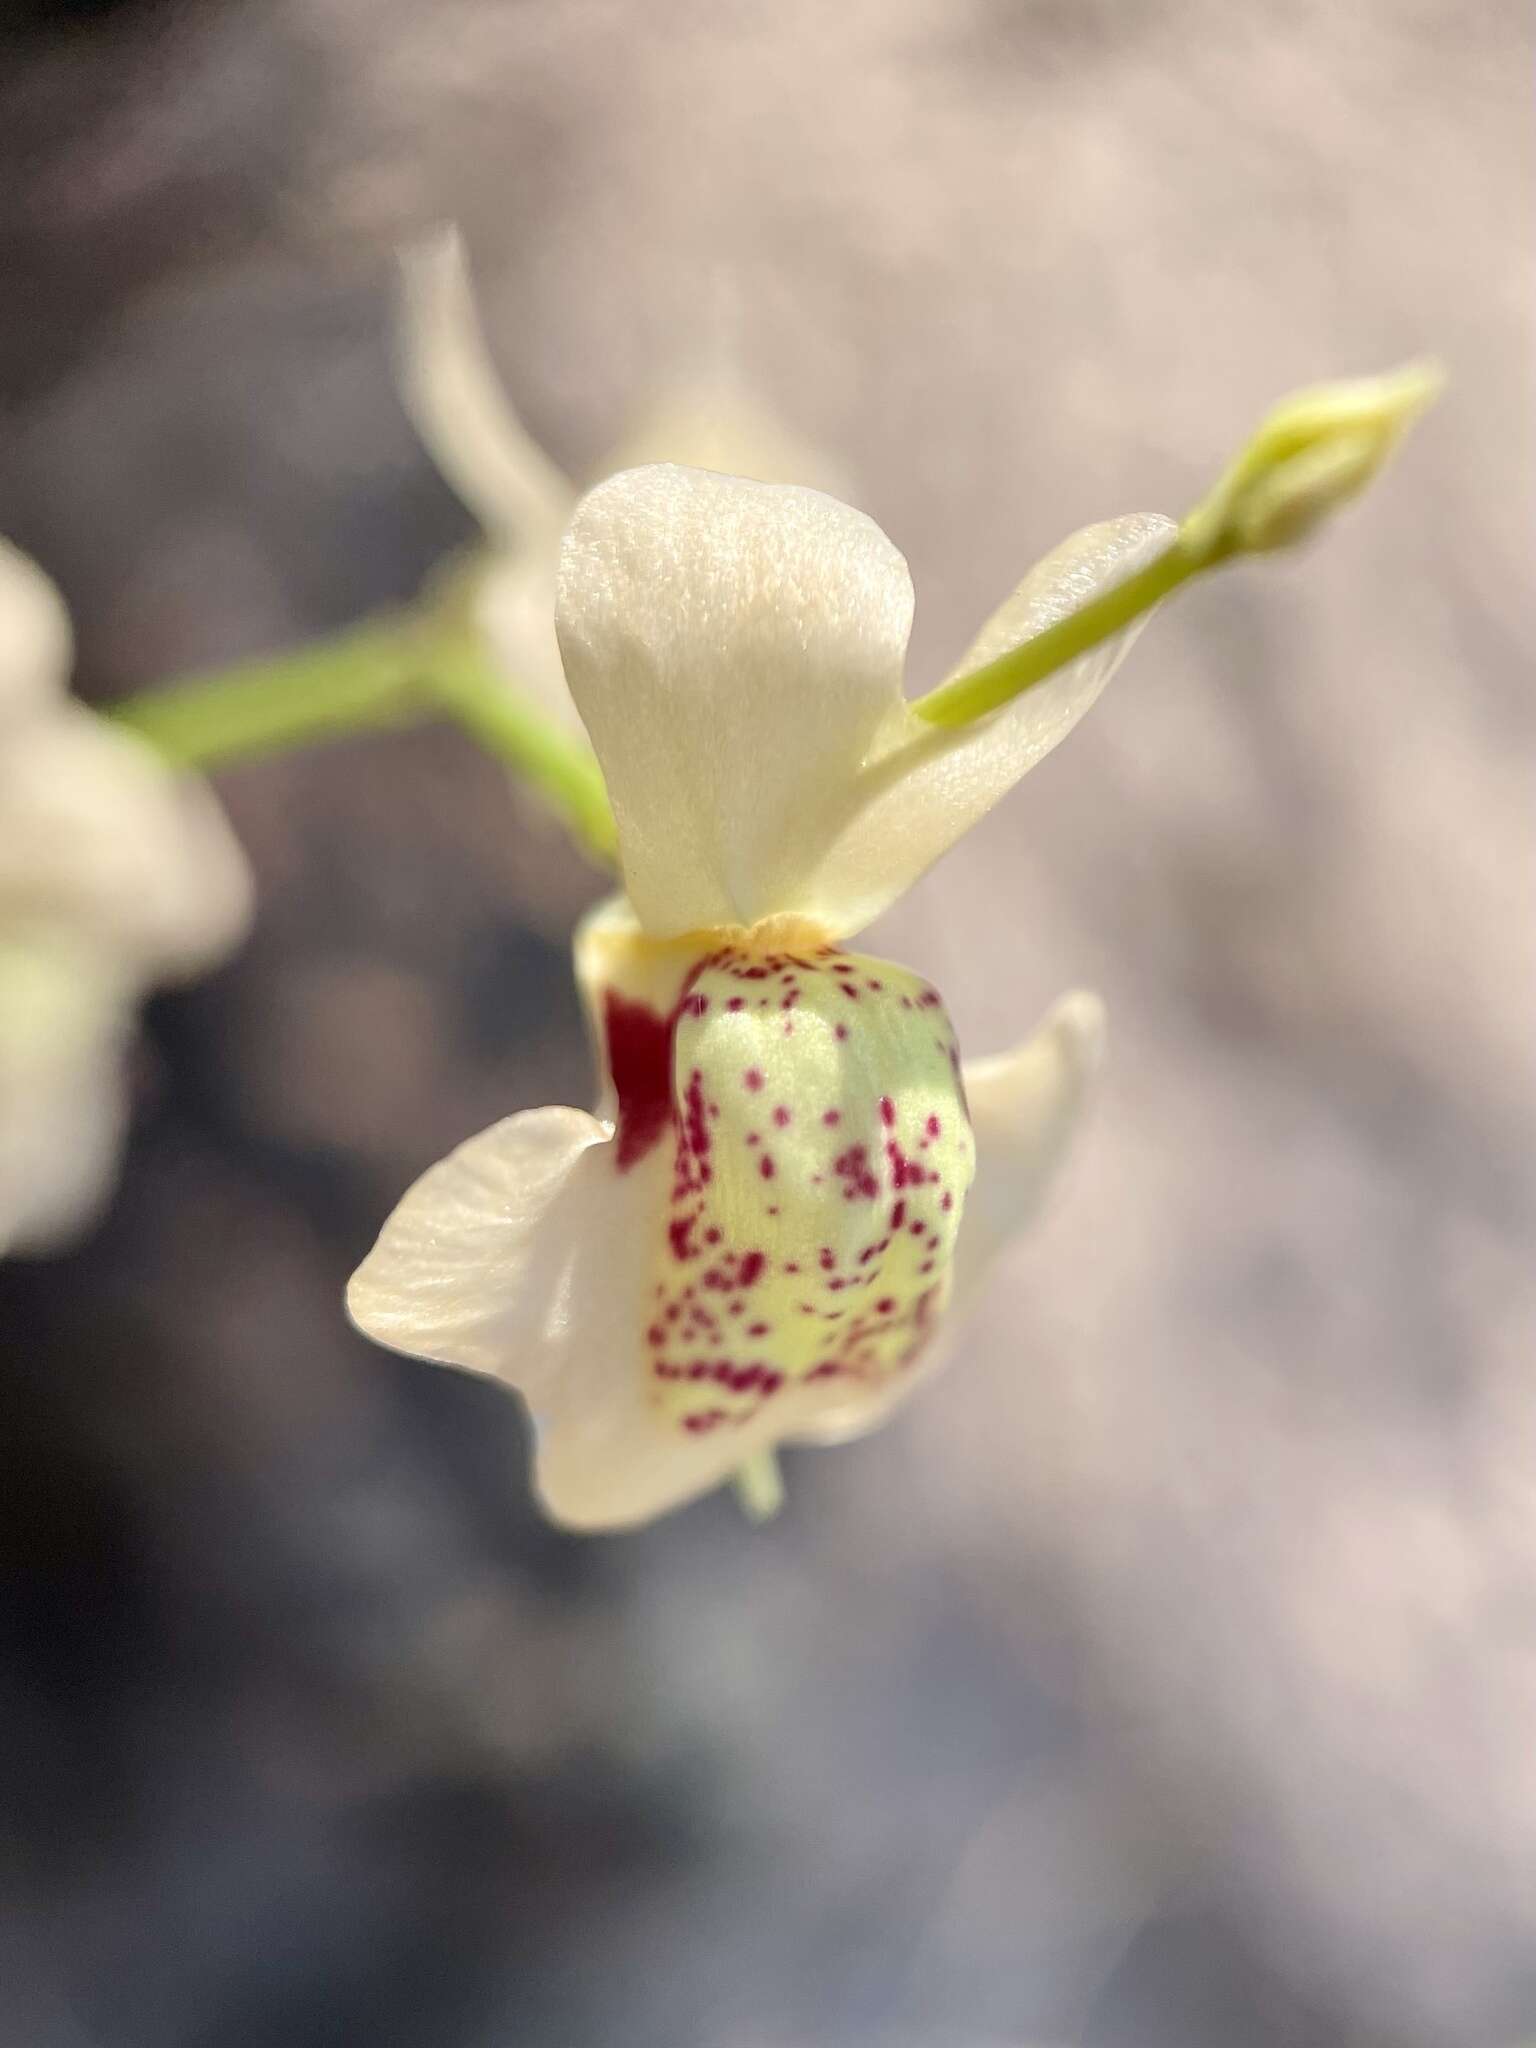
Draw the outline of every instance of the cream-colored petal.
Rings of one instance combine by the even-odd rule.
[[[1105,1039],[1105,1008],[1096,994],[1079,990],[1063,995],[1030,1037],[1010,1052],[966,1063],[962,1069],[977,1145],[977,1168],[956,1253],[952,1316],[969,1313],[997,1258],[1020,1240],[1037,1213],[1076,1136],[1102,1057]]]
[[[251,889],[246,862],[216,803],[199,780],[170,770],[145,743],[76,705],[65,703],[52,715],[31,720],[0,743],[0,919],[7,925],[57,923],[80,934],[151,982],[206,969],[238,940],[250,919]]]
[[[462,242],[456,230],[445,228],[404,253],[398,354],[400,391],[412,421],[442,474],[492,538],[528,546],[544,544],[552,553],[577,497],[572,485],[533,440],[514,411],[492,363],[476,313]]]
[[[1062,739],[1092,705],[1145,624],[1143,618],[970,727],[941,729],[921,720],[907,703],[894,704],[866,759],[842,830],[823,855],[804,907],[842,933],[859,929],[892,903]],[[1086,529],[1069,538],[1034,568],[984,628],[953,674],[966,675],[1041,632],[1160,555],[1177,533],[1171,521],[1154,516],[1131,516]]]
[[[1083,990],[1062,996],[1033,1034],[1011,1052],[965,1063],[962,1070],[976,1147],[976,1166],[955,1251],[952,1289],[947,1311],[900,1397],[948,1363],[998,1259],[1023,1240],[1076,1136],[1103,1051],[1105,1013],[1100,998]],[[801,1440],[829,1447],[862,1436],[886,1420],[895,1399],[878,1406],[856,1402],[822,1417],[798,1433]]]
[[[122,1054],[131,1023],[130,991],[94,950],[53,934],[11,935],[0,941],[0,1257],[59,1250],[77,1238],[97,1217],[110,1191],[120,1151],[127,1104]]]
[[[536,1395],[547,1382],[551,1362],[543,1347],[565,1290],[586,1220],[573,1177],[588,1148],[607,1147],[608,1129],[575,1108],[546,1108],[517,1113],[465,1142],[416,1181],[396,1207],[347,1289],[347,1312],[360,1330],[388,1348],[505,1379]]]
[[[819,908],[818,869],[845,822],[850,788],[896,703],[913,600],[906,564],[872,521],[818,492],[663,465],[621,473],[585,498],[564,543],[558,586],[557,623],[567,678],[602,765],[617,818],[625,885],[643,926],[656,937]]]
[[[63,689],[71,661],[71,631],[63,602],[51,581],[33,561],[8,543],[0,539],[0,732],[12,721],[55,703]]]

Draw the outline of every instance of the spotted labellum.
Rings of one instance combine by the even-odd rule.
[[[940,1361],[990,1262],[1028,1219],[1070,1136],[1097,1056],[1102,1018],[1094,997],[1069,995],[1012,1054],[965,1064],[941,997],[921,977],[846,946],[1071,728],[1101,690],[1137,628],[1130,625],[987,717],[947,729],[920,718],[902,691],[913,594],[904,560],[871,520],[821,493],[660,464],[613,476],[581,501],[562,549],[555,614],[567,682],[601,764],[616,818],[624,890],[578,930],[574,956],[602,1076],[596,1114],[558,1107],[521,1113],[468,1141],[409,1190],[351,1283],[348,1306],[361,1329],[392,1348],[489,1374],[516,1384],[534,1417],[536,1490],[552,1519],[587,1530],[635,1525],[704,1493],[785,1441],[832,1443],[875,1427]],[[1175,535],[1168,520],[1130,517],[1079,533],[1036,568],[988,624],[954,674],[965,678],[1158,558]]]

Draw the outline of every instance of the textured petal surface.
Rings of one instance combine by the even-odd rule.
[[[576,499],[573,487],[529,435],[511,405],[490,358],[477,317],[461,240],[455,231],[445,228],[403,255],[399,372],[402,397],[420,436],[445,478],[492,537],[528,545],[541,541],[553,552]]]
[[[213,962],[236,942],[249,920],[251,891],[246,862],[216,803],[199,781],[170,771],[146,745],[78,706],[65,703],[54,714],[29,721],[0,745],[0,920],[5,926],[61,923],[151,980],[193,973]]]
[[[586,1220],[571,1195],[572,1174],[588,1148],[605,1145],[610,1133],[597,1120],[575,1109],[549,1108],[518,1113],[472,1138],[432,1168],[407,1191],[348,1287],[347,1311],[358,1328],[388,1348],[508,1379],[524,1367],[541,1386],[539,1344],[558,1306],[574,1246]]]
[[[886,908],[1071,731],[1097,698],[1141,630],[1144,618],[970,727],[942,730],[919,718],[905,702],[894,706],[859,775],[846,826],[825,853],[805,906],[840,932],[856,931]],[[1164,552],[1177,528],[1157,516],[1132,516],[1091,527],[1074,535],[1037,564],[985,627],[953,674],[966,675],[1039,633]]]
[[[625,883],[641,922],[656,936],[756,920],[774,913],[818,912],[818,868],[847,822],[849,791],[897,702],[912,605],[910,580],[901,556],[868,518],[819,493],[663,465],[621,473],[587,495],[565,540],[558,588],[557,621],[568,681],[602,764],[617,818]]]
[[[12,720],[52,703],[63,689],[71,660],[71,633],[64,605],[51,581],[26,555],[0,539],[0,730]]]

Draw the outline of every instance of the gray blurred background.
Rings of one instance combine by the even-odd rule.
[[[1195,591],[1159,620],[1095,716],[870,939],[939,982],[971,1053],[1011,1042],[1066,985],[1103,989],[1113,1017],[1107,1084],[1066,1182],[952,1375],[866,1444],[789,1460],[787,1513],[756,1533],[721,1499],[623,1540],[566,1539],[532,1514],[517,1410],[499,1389],[371,1351],[342,1325],[341,1285],[405,1181],[463,1136],[516,1107],[590,1094],[565,939],[600,884],[453,733],[361,740],[220,780],[262,887],[256,937],[216,981],[150,1010],[131,1170],[106,1230],[77,1257],[0,1274],[5,1469],[0,1489],[0,2041],[42,2048],[1501,2048],[1536,2035],[1536,1408],[1532,1382],[1532,917],[1530,21],[1514,1],[819,0],[229,0],[11,5],[0,33],[0,526],[63,584],[94,699],[290,642],[406,596],[472,529],[414,444],[391,388],[386,335],[392,246],[445,215],[464,224],[508,387],[555,458],[583,474],[698,356],[724,289],[745,381],[790,427],[826,449],[914,566],[917,681],[932,681],[1030,559],[1086,519],[1187,505],[1265,402],[1295,384],[1438,352],[1454,382],[1384,487],[1310,555]]]

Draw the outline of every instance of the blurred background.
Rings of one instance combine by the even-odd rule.
[[[371,1350],[342,1322],[342,1284],[405,1183],[462,1137],[518,1106],[590,1097],[566,940],[601,883],[452,731],[357,740],[219,778],[261,886],[256,936],[219,977],[148,1012],[129,1172],[106,1227],[76,1256],[1,1270],[0,2039],[21,2048],[1339,2048],[1509,2048],[1536,2033],[1536,1478],[1530,628],[1531,22],[1514,1],[788,0],[207,0],[9,7],[0,33],[0,530],[42,560],[76,613],[82,692],[95,700],[289,643],[406,597],[473,529],[416,445],[393,390],[387,344],[393,248],[444,216],[464,225],[497,361],[533,432],[580,476],[696,361],[724,289],[742,381],[831,465],[910,557],[919,594],[913,677],[931,682],[1029,561],[1084,520],[1188,505],[1269,399],[1302,382],[1438,352],[1453,384],[1384,486],[1311,554],[1201,587],[1160,619],[1096,714],[869,939],[938,981],[971,1054],[1012,1042],[1065,986],[1101,988],[1113,1020],[1108,1078],[1072,1168],[951,1375],[865,1444],[787,1460],[788,1510],[758,1533],[721,1497],[625,1539],[566,1538],[530,1509],[520,1414],[499,1388]]]

